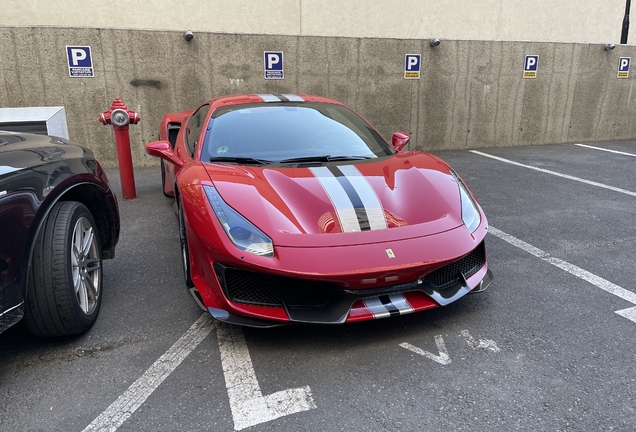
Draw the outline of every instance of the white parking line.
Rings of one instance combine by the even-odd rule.
[[[546,252],[495,228],[490,225],[489,230],[490,233],[514,246],[523,250],[538,258],[555,266],[605,291],[623,299],[633,304],[636,304],[636,293],[632,292],[589,272],[574,265],[552,256]],[[623,309],[625,310],[616,311],[616,313],[636,323],[636,308]]]
[[[634,322],[636,322],[636,307],[632,307],[632,308],[625,309],[617,311],[615,312],[618,314]]]
[[[241,327],[221,324],[217,326],[217,334],[223,368],[235,430],[239,431],[246,428],[292,414],[310,410],[316,408],[309,386],[287,389],[265,396],[261,392]]]
[[[137,410],[154,391],[210,333],[214,327],[211,316],[206,313],[201,316],[177,342],[165,353],[110,406],[83,430],[84,432],[93,431],[105,431],[114,432]]]
[[[461,335],[466,341],[469,346],[474,349],[487,349],[494,352],[500,352],[501,350],[497,345],[495,341],[488,339],[477,339],[472,336],[468,330],[462,330],[460,333]]]
[[[575,144],[576,146],[603,151],[627,156],[636,157],[636,154],[629,153],[603,148],[588,145],[582,144]]]
[[[309,386],[287,389],[265,396],[261,392],[241,327],[216,324],[217,333],[223,370],[235,427],[237,431],[284,416],[316,408]],[[110,406],[83,430],[83,432],[115,432],[146,400],[157,388],[205,338],[210,334],[216,323],[209,314],[204,313],[176,343],[163,355]]]
[[[470,150],[470,152],[493,159],[510,164],[553,175],[556,176],[572,180],[590,185],[636,197],[636,192],[629,191],[627,190],[580,178],[544,169],[523,164],[499,157],[478,151],[474,150]]]
[[[438,355],[421,349],[411,344],[406,342],[399,344],[399,346],[436,362],[443,365],[451,364],[451,359],[449,355],[442,335],[435,336],[435,340],[439,353]]]

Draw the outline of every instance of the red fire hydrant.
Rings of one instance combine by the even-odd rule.
[[[129,134],[129,124],[137,124],[140,120],[139,114],[133,111],[127,109],[126,105],[121,100],[117,98],[113,102],[109,110],[100,115],[100,122],[105,125],[112,125],[115,137],[116,147],[123,198],[132,199],[136,198],[136,194]]]

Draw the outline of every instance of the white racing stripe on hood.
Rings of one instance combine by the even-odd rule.
[[[294,102],[305,102],[305,100],[301,97],[297,95],[293,94],[282,94],[282,96],[286,97],[289,101]]]
[[[347,178],[358,194],[365,208],[369,222],[371,230],[387,229],[387,224],[385,217],[384,210],[380,201],[374,190],[361,172],[354,165],[345,165],[337,167]]]
[[[276,96],[272,94],[257,94],[257,96],[261,98],[264,102],[281,102],[281,99]]]
[[[356,212],[351,200],[342,186],[328,168],[324,167],[311,167],[309,168],[324,189],[330,200],[337,214],[343,232],[357,232],[361,231]]]
[[[257,94],[257,96],[261,98],[264,102],[306,102],[303,98],[297,95],[293,94]]]
[[[331,201],[342,228],[342,232],[354,232],[368,230],[378,230],[388,228],[384,210],[380,201],[374,190],[362,173],[353,164],[327,167],[315,167],[309,168],[320,183]]]

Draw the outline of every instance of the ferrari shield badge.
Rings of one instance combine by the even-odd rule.
[[[388,258],[393,259],[395,258],[395,255],[391,248],[389,248],[385,250],[388,257]]]

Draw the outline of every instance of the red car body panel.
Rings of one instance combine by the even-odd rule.
[[[396,230],[392,229],[364,232],[323,235],[317,222],[322,216],[333,211],[334,207],[324,189],[308,168],[270,168],[239,166],[224,164],[205,164],[210,178],[221,195],[228,204],[269,235],[277,245],[305,247],[371,243],[425,235],[448,230],[464,224],[454,210],[459,199],[457,184],[446,168],[435,158],[427,154],[410,152],[397,155],[386,160],[355,164],[370,184],[383,206],[404,225],[412,228]]]
[[[167,141],[170,142],[172,148],[175,150],[176,142],[176,135],[174,132],[178,131],[183,123],[185,123],[194,110],[189,110],[165,115],[162,119],[159,126],[159,140]],[[163,168],[164,177],[163,186],[163,191],[165,195],[174,196],[175,176],[175,165],[168,163]]]
[[[477,204],[481,222],[471,234],[462,221],[459,186],[448,165],[434,155],[418,152],[398,152],[392,156],[362,161],[338,162],[337,167],[347,165],[364,179],[383,208],[386,228],[343,233],[334,210],[335,204],[311,168],[302,166],[240,165],[199,161],[202,144],[191,157],[184,138],[187,123],[194,110],[165,115],[160,125],[160,140],[168,140],[170,125],[181,125],[172,150],[180,164],[164,163],[164,194],[174,194],[183,211],[190,262],[190,275],[204,305],[210,311],[220,310],[236,316],[281,323],[291,321],[289,308],[238,303],[229,300],[214,264],[270,276],[331,283],[360,297],[352,301],[346,315],[337,322],[353,322],[381,317],[364,297],[365,290],[375,293],[385,287],[408,284],[398,300],[409,313],[440,306],[431,296],[413,287],[423,276],[463,258],[480,246],[488,230],[486,216]],[[259,256],[237,248],[227,236],[206,195],[204,186],[213,186],[227,204],[273,240],[274,257]],[[260,95],[237,95],[210,100],[206,124],[216,109],[231,105],[263,103]],[[480,289],[489,272],[484,256],[484,266],[464,280],[470,291]],[[322,97],[299,95],[304,101],[339,105],[343,104]],[[203,143],[206,132],[204,127],[199,142]]]

